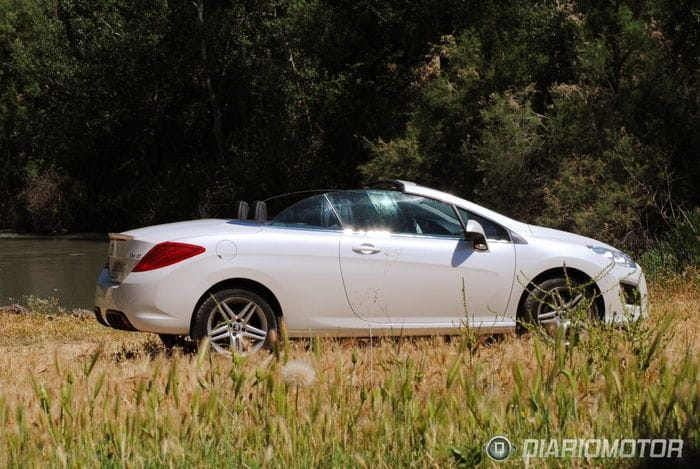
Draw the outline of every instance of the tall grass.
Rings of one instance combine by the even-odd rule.
[[[516,443],[524,438],[683,438],[686,463],[700,456],[700,417],[697,307],[700,296],[696,285],[658,291],[652,319],[627,330],[605,327],[591,329],[576,340],[548,339],[535,334],[484,341],[474,348],[473,337],[398,339],[281,341],[279,353],[227,358],[202,351],[196,355],[155,353],[151,342],[122,345],[119,335],[107,335],[105,343],[80,350],[74,358],[64,352],[13,348],[17,356],[0,358],[0,365],[13,367],[16,379],[0,383],[0,466],[189,466],[193,465],[297,467],[322,466],[388,467],[407,466],[469,466],[488,462],[483,447],[490,437],[502,433]],[[282,371],[290,360],[301,360],[315,370],[300,381],[289,380],[292,371]],[[575,465],[618,467],[622,461],[576,459]],[[571,465],[571,460],[531,460],[530,465]],[[524,462],[516,455],[504,466],[520,466]]]

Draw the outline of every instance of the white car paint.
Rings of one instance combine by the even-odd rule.
[[[518,238],[519,242],[489,240],[487,251],[479,251],[461,237],[440,237],[345,230],[300,229],[246,221],[213,219],[182,222],[142,228],[111,236],[109,266],[102,271],[97,281],[96,306],[102,319],[109,310],[122,312],[136,330],[166,334],[189,335],[193,315],[200,300],[219,283],[233,279],[244,279],[262,285],[274,295],[290,336],[330,335],[341,336],[360,336],[388,334],[456,333],[463,324],[486,331],[509,331],[515,329],[519,304],[528,283],[543,272],[564,267],[582,272],[595,281],[602,295],[605,321],[621,322],[644,315],[647,307],[645,279],[640,267],[626,267],[592,251],[588,246],[611,247],[592,239],[556,230],[524,224],[456,196],[403,181],[405,193],[429,198],[464,209],[500,225]],[[154,245],[167,241],[185,242],[205,247],[204,253],[169,266],[145,272],[132,272],[133,268]],[[639,288],[641,305],[625,305],[619,282],[626,282]]]
[[[467,318],[488,324],[496,319],[491,311],[507,312],[515,271],[515,252],[513,243],[490,242],[488,252],[476,251],[468,243],[461,239],[404,235],[383,235],[348,232],[341,239],[340,260],[347,293],[353,311],[362,318],[372,323],[415,327],[431,323],[457,326]],[[369,243],[382,251],[376,256],[358,256],[352,248]],[[488,308],[481,308],[480,304],[487,304]]]

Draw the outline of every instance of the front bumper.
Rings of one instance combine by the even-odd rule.
[[[639,267],[632,269],[621,267],[616,267],[598,282],[605,305],[605,321],[611,323],[624,324],[648,317],[649,312],[649,306],[648,293],[645,276]]]

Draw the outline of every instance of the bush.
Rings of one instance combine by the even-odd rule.
[[[65,202],[62,187],[65,179],[56,170],[50,169],[29,177],[22,195],[25,208],[28,215],[29,228],[34,232],[47,233],[62,231],[64,225],[62,218],[65,207]]]
[[[45,315],[54,315],[63,314],[67,311],[59,305],[59,299],[55,297],[41,298],[34,295],[29,295],[26,299],[27,308],[30,312]]]
[[[668,231],[666,237],[658,243],[658,246],[641,254],[640,262],[648,276],[655,279],[662,279],[684,271],[688,269],[700,269],[700,207],[688,212],[682,211]]]

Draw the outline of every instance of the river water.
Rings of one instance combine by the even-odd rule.
[[[94,295],[96,280],[100,271],[106,262],[108,246],[105,235],[104,241],[70,239],[42,238],[0,238],[0,306],[12,303],[25,303],[26,296],[33,295],[41,298],[58,297],[60,306],[71,308],[84,308],[92,310],[94,306]]]

